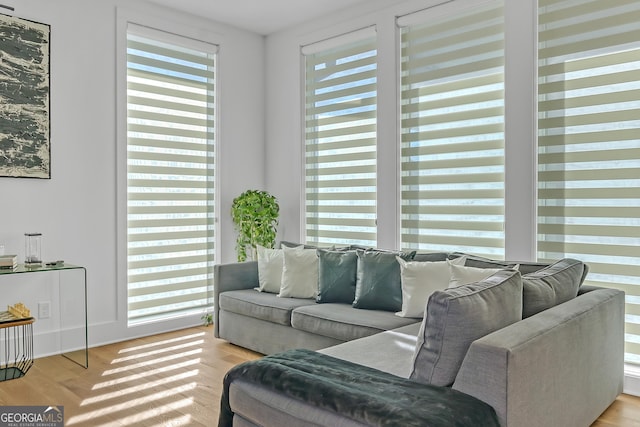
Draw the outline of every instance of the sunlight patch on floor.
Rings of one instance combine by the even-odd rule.
[[[198,365],[201,361],[200,357],[192,360],[179,363],[175,363],[170,366],[157,368],[140,373],[138,373],[115,379],[95,384],[92,388],[92,390],[98,390],[129,382],[142,380],[144,378],[162,374],[166,374],[171,371],[191,367],[189,366]]]
[[[206,334],[203,332],[182,336],[175,338],[159,341],[147,344],[139,345],[126,348],[119,351],[119,353],[124,353],[141,350],[149,348],[164,346],[172,343],[190,340],[203,337]]]
[[[120,358],[115,359],[110,363],[115,364],[137,359],[149,357],[165,353],[173,353],[180,350],[191,347],[196,346],[200,346],[204,344],[204,340],[197,340],[199,341],[194,341],[180,345],[176,345],[142,353],[139,353]]]
[[[191,415],[186,415],[178,417],[168,420],[164,420],[161,427],[175,427],[186,426],[191,425]],[[126,417],[120,420],[119,421],[124,425],[135,425],[142,421],[137,415],[132,417]],[[153,417],[146,417],[145,420]]]
[[[107,370],[106,369],[102,376],[107,376],[129,371],[137,370],[137,369],[160,363],[182,358],[185,357],[199,355],[204,351],[201,349],[197,349],[187,352],[183,352],[169,356],[150,360],[118,368]]]
[[[91,392],[82,399],[79,405],[80,411],[69,417],[65,424],[69,426],[112,427],[128,425],[151,425],[179,427],[193,425],[196,396],[203,385],[200,380],[200,366],[205,343],[204,333],[196,333],[151,343],[147,343],[122,349],[103,365],[110,368],[94,374],[94,381],[90,386]]]
[[[163,385],[193,377],[198,375],[199,369],[194,370],[153,381],[144,382],[136,386],[132,386],[127,388],[121,389],[83,400],[80,406],[90,405],[125,396],[129,394],[137,393],[146,390]]]
[[[127,416],[117,420],[120,422],[125,419],[133,419],[138,422],[142,420],[156,417],[161,414],[190,406],[193,404],[193,398],[185,398],[173,401],[164,405],[154,406],[151,409],[143,410],[148,404],[166,397],[177,395],[196,388],[198,383],[191,383],[169,390],[165,390],[151,395],[103,408],[94,411],[86,412],[81,415],[72,416],[64,425],[71,425],[79,423],[88,422],[96,418],[107,416],[111,416],[120,411],[129,411],[133,407],[139,406],[142,410],[135,415]]]

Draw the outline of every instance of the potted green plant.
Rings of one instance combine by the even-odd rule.
[[[237,259],[240,262],[247,260],[248,256],[254,261],[256,258],[255,254],[257,244],[266,247],[272,248],[275,242],[279,215],[279,205],[276,198],[272,195],[265,191],[257,190],[247,190],[233,200],[231,211],[232,218],[238,235],[236,242]]]
[[[204,325],[205,326],[209,326],[213,324],[213,314],[211,313],[206,313],[201,316],[201,320],[203,321]]]

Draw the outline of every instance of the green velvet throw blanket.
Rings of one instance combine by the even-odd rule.
[[[366,425],[378,426],[425,427],[433,426],[484,427],[499,426],[496,414],[492,407],[473,397],[447,387],[428,385],[309,350],[291,350],[238,365],[228,372],[224,380],[219,421],[218,427],[232,427],[233,413],[229,403],[229,388],[232,381],[239,380],[263,387],[285,396],[340,415]]]

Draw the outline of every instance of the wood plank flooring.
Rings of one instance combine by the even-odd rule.
[[[90,349],[88,370],[61,356],[54,356],[38,359],[24,378],[0,382],[0,405],[63,405],[65,414],[65,426],[216,426],[224,374],[236,364],[261,357],[260,355],[214,338],[212,328],[202,326]],[[640,397],[621,395],[592,427],[640,427]]]

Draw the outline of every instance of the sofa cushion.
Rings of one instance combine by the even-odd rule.
[[[391,312],[378,310],[358,310],[347,304],[337,304],[330,303],[324,304],[309,305],[297,308],[292,312],[291,323],[294,328],[308,332],[344,341],[356,339],[417,322],[416,319],[400,318]]]
[[[468,349],[473,341],[490,333],[522,319],[522,281],[520,273],[515,270],[502,270],[485,280],[475,283],[434,292],[428,301],[425,318],[422,323],[413,359],[411,378],[436,385],[449,386],[453,383]]]
[[[402,317],[423,318],[427,301],[429,297],[434,291],[439,290],[446,289],[449,285],[451,274],[449,264],[464,264],[465,258],[461,257],[454,260],[434,261],[406,261],[399,257],[396,257],[400,267],[402,298],[402,310],[396,313],[396,315]]]
[[[546,263],[536,262],[524,261],[526,262],[521,262],[513,263],[518,266],[516,267],[521,273],[523,275],[537,271],[546,267],[550,264]]]
[[[241,290],[222,292],[219,296],[219,306],[220,310],[224,310],[251,317],[287,326],[291,326],[291,313],[296,308],[307,305],[315,305],[314,299],[303,299],[279,298],[275,294],[258,292],[252,289],[247,290]]]
[[[498,260],[467,254],[460,252],[455,252],[450,254],[451,259],[464,256],[466,259],[465,265],[468,266],[482,268],[515,268],[519,270],[522,275],[536,271],[549,265],[548,263],[544,263],[527,261],[518,261]]]
[[[412,359],[420,326],[420,321],[409,325],[343,343],[319,350],[320,353],[346,360],[406,378],[410,375]],[[381,357],[381,349],[384,349],[384,357]]]
[[[451,275],[448,287],[456,287],[481,281],[503,269],[505,267],[498,268],[474,267],[456,264],[452,259],[449,263]]]
[[[352,304],[354,300],[355,296],[357,269],[357,255],[355,251],[332,251],[321,249],[317,249],[318,261],[318,293],[316,301],[319,303],[341,303]]]
[[[358,261],[357,266],[357,274],[355,298],[353,302],[353,307],[361,309],[384,310],[396,312],[402,309],[402,295],[400,273],[400,267],[395,257],[398,256],[405,260],[411,260],[416,252],[400,252],[369,250],[357,250]]]
[[[588,272],[588,266],[582,262],[574,259],[567,258],[559,261],[535,272],[523,275],[523,318],[531,316],[537,313],[574,298],[577,296],[579,288],[583,282]]]
[[[279,247],[282,248],[286,247],[293,248],[301,247],[305,249],[315,249],[338,250],[349,250],[351,246],[342,246],[336,247],[335,245],[323,246],[322,247],[314,245],[305,244],[287,241],[281,241]]]
[[[316,298],[317,294],[318,280],[318,258],[315,249],[303,249],[283,247],[283,261],[282,280],[279,295],[277,296],[285,298]]]

